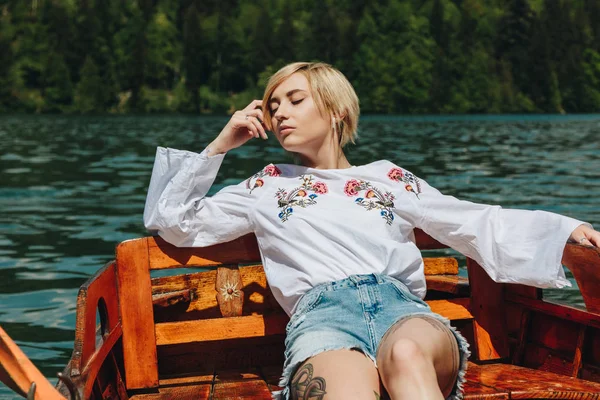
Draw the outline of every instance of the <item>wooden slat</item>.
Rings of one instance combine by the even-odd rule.
[[[600,399],[600,384],[548,372],[535,370],[527,368],[504,364],[477,365],[469,362],[467,373],[467,380],[475,381],[485,386],[494,388],[500,391],[510,391],[510,399],[573,399],[596,400]]]
[[[426,279],[427,290],[434,290],[461,296],[468,296],[470,292],[469,282],[467,278],[456,275],[428,275]]]
[[[119,303],[122,321],[123,339],[123,351],[127,389],[135,389],[154,388],[158,386],[158,372],[152,301],[151,283],[148,258],[148,248],[147,237],[123,242],[117,246],[117,270]]]
[[[507,337],[507,329],[505,320],[506,316],[504,310],[504,286],[495,282],[490,278],[480,265],[470,258],[467,258],[467,264],[471,294],[471,309],[475,318],[474,327],[474,332],[476,345],[473,352],[475,359],[483,361],[509,357],[510,352]]]
[[[255,235],[253,234],[248,234],[233,241],[202,248],[178,248],[168,243],[158,236],[148,238],[150,269],[154,270],[185,266],[207,267],[228,264],[259,262],[261,259]]]
[[[267,384],[257,371],[233,371],[224,371],[216,373],[213,389],[213,400],[228,400],[241,399],[264,400],[271,400],[272,396]]]
[[[107,264],[86,281],[79,289],[77,300],[77,315],[75,331],[74,349],[71,361],[71,376],[78,376],[85,367],[88,361],[95,351],[96,341],[96,328],[97,324],[96,317],[99,303],[101,299],[106,307],[107,319],[105,328],[107,333],[113,331],[120,322],[119,314],[116,278],[116,264],[113,262]]]
[[[247,316],[176,322],[156,323],[155,328],[157,345],[169,345],[181,343],[187,343],[242,338],[258,337],[285,333],[285,328],[289,318],[284,314],[277,314],[273,315],[251,315]],[[451,320],[458,320],[471,319],[472,315],[469,310],[469,298],[447,300],[435,300],[427,301],[433,311]]]
[[[165,345],[229,339],[257,337],[276,334],[280,334],[284,331],[289,318],[286,314],[277,314],[275,315],[252,315],[246,316],[189,321],[161,323],[155,324],[156,340],[157,345]]]
[[[600,328],[600,315],[565,305],[553,303],[548,301],[533,299],[509,293],[507,293],[506,300],[514,303],[521,304],[529,308],[529,309],[570,321],[580,323],[597,328]]]
[[[93,354],[88,363],[86,363],[81,375],[81,381],[85,383],[83,393],[85,399],[90,398],[96,378],[105,361],[110,354],[118,340],[122,337],[122,331],[120,322],[109,334],[105,336],[101,347]]]
[[[426,276],[433,275],[454,275],[458,274],[458,262],[455,258],[451,257],[428,257],[424,259],[424,267]]]
[[[600,269],[600,249],[596,247],[590,247],[574,244],[567,244],[563,256],[563,263],[571,270],[581,292],[587,310],[596,313],[600,313],[600,281],[598,273]]]
[[[227,317],[241,316],[244,302],[244,292],[242,286],[242,281],[239,268],[236,266],[223,266],[217,268],[217,275],[215,285],[216,297],[222,316]]]

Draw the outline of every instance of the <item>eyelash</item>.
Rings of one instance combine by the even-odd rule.
[[[301,99],[296,101],[290,102],[294,105],[296,105],[303,101],[305,99]],[[272,109],[271,112],[271,113],[275,113],[277,111],[277,107],[276,109]]]

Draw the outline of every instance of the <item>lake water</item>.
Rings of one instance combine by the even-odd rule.
[[[156,147],[160,145],[200,152],[217,134],[228,119],[213,117],[122,117],[4,116],[0,121],[0,324],[52,382],[70,358],[73,345],[77,289],[84,281],[113,257],[115,245],[124,240],[145,235],[142,214]],[[501,205],[508,208],[539,209],[560,213],[600,226],[600,115],[567,116],[361,117],[359,143],[347,151],[350,162],[357,165],[385,158],[415,173],[443,192],[466,200]],[[266,141],[254,140],[227,155],[211,193],[225,185],[239,182],[271,162],[291,162],[273,136]],[[545,291],[547,297],[577,306],[583,306],[577,288]],[[9,390],[0,383],[0,398],[13,398]]]

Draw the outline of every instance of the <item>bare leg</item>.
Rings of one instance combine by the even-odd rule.
[[[381,379],[392,400],[410,399],[441,400],[450,394],[456,380],[460,363],[460,359],[457,341],[453,333],[439,320],[429,317],[416,316],[399,321],[387,331],[379,346],[377,357],[377,362]]]
[[[321,353],[305,361],[298,369],[291,380],[290,385],[291,399],[296,400],[333,400],[338,399],[342,400],[353,399],[379,399],[380,393],[379,375],[373,362],[360,351],[350,350],[334,350]]]

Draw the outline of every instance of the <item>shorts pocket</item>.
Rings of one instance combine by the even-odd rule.
[[[312,289],[304,295],[300,299],[294,312],[287,325],[286,329],[286,333],[289,333],[293,329],[299,325],[305,318],[305,314],[315,308],[320,302],[322,298],[325,287],[318,287]]]
[[[399,295],[405,300],[411,302],[415,302],[425,306],[429,307],[426,302],[419,297],[411,293],[406,285],[400,281],[394,278],[388,277],[388,281],[394,288]]]

